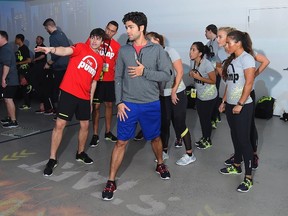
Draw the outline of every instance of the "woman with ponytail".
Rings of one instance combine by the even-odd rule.
[[[226,46],[226,50],[230,55],[224,64],[222,74],[223,78],[226,82],[226,86],[222,102],[219,108],[220,113],[221,112],[225,111],[228,123],[230,128],[232,141],[234,148],[234,160],[232,164],[220,170],[220,173],[227,175],[240,175],[242,172],[241,166],[242,158],[244,159],[245,169],[245,176],[243,182],[238,186],[237,191],[242,192],[248,192],[251,188],[253,184],[252,177],[252,167],[253,151],[250,138],[250,133],[251,123],[253,116],[253,102],[250,96],[253,86],[255,74],[255,58],[250,54],[251,50],[251,41],[248,34],[240,31],[232,31],[227,35]]]

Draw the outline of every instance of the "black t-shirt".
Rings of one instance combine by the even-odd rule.
[[[27,60],[29,57],[30,59],[30,52],[28,47],[24,44],[22,45],[24,46],[19,47],[16,53],[16,62],[21,62]],[[29,64],[20,64],[22,65],[17,65],[17,69],[20,70],[28,70],[29,68]]]
[[[35,56],[33,57],[37,58],[41,56],[42,55],[46,55],[44,56],[46,57],[39,60],[35,62],[37,63],[41,63],[39,62],[44,63],[48,62],[47,61],[47,55],[45,53],[41,52],[35,52]],[[37,46],[46,47],[43,43],[39,45],[36,45],[35,48],[39,47]]]

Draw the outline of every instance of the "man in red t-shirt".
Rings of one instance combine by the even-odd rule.
[[[100,54],[103,60],[103,67],[99,82],[97,83],[97,87],[94,96],[93,102],[94,106],[93,117],[93,135],[92,139],[90,143],[90,147],[95,147],[98,145],[99,141],[98,128],[99,130],[100,107],[101,103],[105,103],[105,139],[113,142],[117,142],[117,137],[112,134],[111,130],[112,114],[113,102],[115,102],[115,88],[114,84],[115,70],[116,61],[118,56],[119,48],[120,50],[120,45],[117,41],[112,38],[117,33],[118,27],[118,23],[115,21],[110,21],[105,28],[106,38],[104,42],[101,46],[99,54]]]
[[[60,90],[61,90],[58,109],[57,112],[57,119],[52,134],[50,156],[49,160],[44,171],[44,176],[50,176],[53,174],[53,170],[57,165],[57,159],[56,154],[61,142],[63,131],[66,125],[67,121],[71,121],[74,114],[80,122],[80,128],[78,138],[78,150],[76,153],[76,160],[88,164],[92,164],[93,160],[84,152],[88,134],[89,120],[90,118],[92,101],[96,86],[97,80],[99,80],[102,69],[103,61],[99,53],[99,49],[105,37],[105,30],[98,28],[91,31],[90,36],[90,41],[89,45],[86,43],[78,43],[70,47],[39,47],[35,48],[35,52],[45,52],[46,54],[51,53],[60,56],[70,56],[69,63],[66,72],[60,85]]]

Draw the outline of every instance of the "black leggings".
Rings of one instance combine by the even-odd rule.
[[[186,125],[186,116],[187,98],[186,91],[184,90],[176,94],[179,100],[178,102],[175,106],[171,100],[171,96],[160,96],[161,108],[161,137],[163,146],[163,150],[168,148],[169,139],[170,135],[170,124],[172,120],[172,122],[176,135],[177,138],[183,138],[186,150],[190,150],[192,149],[191,138],[190,133]]]
[[[253,150],[253,152],[257,152],[258,140],[258,134],[255,122],[255,109],[256,105],[255,98],[255,90],[252,90],[250,94],[251,99],[252,97],[253,103],[252,101],[253,106],[253,110],[252,117],[251,126],[250,137],[251,143]]]
[[[242,156],[243,157],[245,166],[245,175],[251,175],[252,173],[252,168],[251,163],[252,165],[253,151],[252,146],[250,140],[250,131],[252,118],[255,118],[252,116],[253,110],[253,105],[254,104],[250,103],[249,104],[245,104],[242,108],[240,114],[233,114],[232,111],[235,105],[227,104],[226,107],[225,111],[228,123],[230,128],[231,136],[234,148],[235,155],[235,160],[234,160],[236,164],[240,164],[242,160]]]
[[[197,98],[196,101],[196,106],[200,122],[202,133],[202,137],[206,138],[210,138],[211,137],[212,129],[211,119],[214,108],[217,98],[211,100],[203,101]]]

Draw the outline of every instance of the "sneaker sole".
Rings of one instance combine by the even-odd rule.
[[[98,146],[100,144],[98,143],[95,145],[90,145],[91,148],[94,148]]]
[[[176,147],[176,145],[173,147],[178,148],[182,148],[183,145],[177,145]]]
[[[190,164],[196,161],[196,157],[195,159],[191,161],[188,163],[184,164],[178,163],[176,162],[177,165],[181,166],[185,166]]]
[[[226,175],[241,175],[242,173],[243,172],[239,173],[224,173],[220,171],[219,171],[221,174]]]
[[[203,148],[199,147],[201,146],[197,146],[197,149],[204,150],[211,148],[212,146],[207,147]]]
[[[172,177],[167,177],[165,178],[161,177],[160,173],[156,171],[157,174],[159,174],[161,179],[164,180],[168,180]]]
[[[243,191],[239,189],[237,189],[238,192],[245,193],[249,192],[252,187],[252,185],[247,191]]]
[[[105,140],[110,141],[114,143],[118,141],[117,140],[113,140],[110,138],[105,138]]]
[[[2,128],[8,129],[15,128],[19,127],[19,125],[15,126],[4,127],[2,124]]]
[[[76,159],[76,161],[81,162],[88,165],[93,164],[93,162],[89,163],[84,162],[82,159]]]
[[[104,199],[102,196],[102,200],[105,201],[109,201],[113,199],[114,198],[114,194],[117,190],[118,189],[114,190],[113,195],[111,198],[104,197]]]

